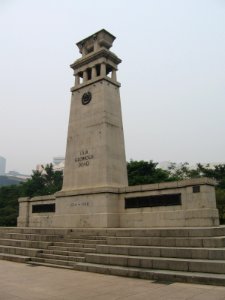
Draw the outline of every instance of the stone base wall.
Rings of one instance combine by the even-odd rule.
[[[45,212],[33,213],[33,206],[42,205],[55,204],[55,199],[56,199],[54,195],[49,195],[51,196],[42,196],[30,198],[27,197],[19,198],[19,216],[17,220],[17,226],[20,227],[38,227],[49,228],[54,227],[53,225],[53,221],[55,213],[53,212]]]
[[[89,191],[87,195],[86,192],[76,192],[72,195],[68,195],[68,192],[61,196],[57,195],[56,202],[56,206],[57,208],[53,223],[55,227],[63,227],[86,228],[90,228],[119,227],[118,200],[118,194],[116,193],[105,192],[104,189],[102,191],[98,189],[92,191]]]
[[[119,203],[120,223],[120,227],[148,228],[149,227],[177,227],[214,226],[219,225],[218,211],[216,207],[215,188],[215,183],[213,180],[205,178],[198,179],[193,179],[174,182],[163,183],[148,185],[129,187],[125,189],[125,194],[121,194],[121,200]],[[172,195],[176,195],[181,194],[181,205],[158,206],[139,208],[124,208],[124,198],[132,199],[138,197]]]
[[[71,191],[60,191],[54,195],[30,198],[19,198],[19,208],[18,227],[71,228],[141,228],[164,227],[207,227],[219,225],[218,211],[216,207],[215,190],[215,182],[207,178],[201,178],[181,181],[120,188],[110,187],[101,188],[82,189]]]

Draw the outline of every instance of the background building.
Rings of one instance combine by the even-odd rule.
[[[0,156],[0,175],[4,175],[6,170],[6,159],[4,157]]]
[[[63,162],[64,164],[65,158],[64,156],[56,156],[58,157],[53,157],[53,164],[56,165],[57,165]]]
[[[65,161],[65,157],[63,156],[56,156],[58,157],[53,157],[53,161],[52,162],[53,166],[53,170],[56,171],[63,171],[64,169]],[[40,172],[42,172],[44,167],[47,165],[45,164],[40,164],[36,165],[36,170]]]

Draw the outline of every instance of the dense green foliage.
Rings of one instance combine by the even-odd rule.
[[[157,164],[152,161],[146,162],[148,161],[137,161],[131,160],[131,161],[127,163],[128,181],[130,186],[134,185],[147,184],[170,181],[174,180],[174,176],[171,176],[170,172],[159,168],[157,168]]]
[[[33,171],[32,177],[25,182],[16,185],[4,186],[0,188],[0,226],[16,226],[16,221],[18,214],[18,198],[27,196],[28,197],[33,197],[35,196],[52,194],[60,190],[62,186],[62,182],[63,178],[62,171],[54,171],[52,164],[45,166],[42,172],[37,171]]]
[[[127,163],[128,177],[129,185],[148,184],[200,177],[208,177],[216,179],[218,183],[216,190],[217,204],[219,211],[221,223],[225,223],[225,164],[218,165],[213,168],[199,164],[198,163],[197,168],[193,169],[189,167],[188,163],[183,163],[177,168],[175,164],[171,164],[169,170],[164,170],[157,167],[157,164],[152,161],[136,161],[132,160]],[[18,185],[4,186],[0,188],[0,226],[16,226],[16,219],[18,215],[18,198],[25,196],[31,197],[35,196],[52,194],[61,189],[62,185],[63,176],[61,171],[54,171],[52,164],[45,166],[42,172],[34,171],[30,179]]]
[[[219,215],[221,224],[225,224],[225,189],[217,188],[216,189],[216,195],[217,207],[219,211]]]
[[[38,171],[33,171],[31,178],[26,181],[26,182],[22,184],[22,187],[21,196],[25,196],[32,197],[37,196],[48,195],[53,194],[61,189],[62,185],[63,177],[62,171],[55,171],[53,170],[53,166],[54,165],[50,164],[44,168],[42,172]]]
[[[18,185],[13,185],[9,186],[4,186],[0,188],[0,226],[15,226],[16,224],[16,219],[18,215],[18,199],[20,196],[21,187]]]
[[[177,169],[175,164],[172,164],[169,170],[171,174],[173,174],[174,178],[178,180],[186,179],[191,178],[205,177],[212,178],[216,180],[218,184],[218,188],[223,189],[225,189],[225,164],[219,164],[212,168],[210,168],[209,164],[205,166],[199,163],[195,169],[190,168],[189,164],[188,163],[184,163],[178,168]]]

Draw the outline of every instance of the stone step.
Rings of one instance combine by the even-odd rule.
[[[0,232],[9,232],[14,233],[33,234],[31,233],[38,234],[63,235],[67,235],[70,237],[79,237],[83,236],[90,237],[96,236],[100,237],[107,236],[120,236],[127,237],[131,236],[142,237],[188,237],[200,237],[221,236],[225,236],[225,227],[223,224],[222,226],[210,227],[189,227],[183,228],[179,227],[169,228],[152,228],[148,229],[144,228],[119,228],[97,229],[84,229],[56,228],[41,228],[19,227],[1,227]]]
[[[90,236],[96,235],[99,236],[114,236],[127,237],[131,236],[136,237],[206,237],[221,236],[225,236],[225,225],[215,227],[189,227],[183,228],[179,227],[175,228],[147,228],[149,229],[143,228],[119,228],[97,229],[99,230],[92,229],[86,230],[86,234],[90,230]],[[76,229],[69,235],[72,236],[76,234]]]
[[[58,242],[54,242],[53,245],[54,247],[65,248],[75,248],[73,247],[80,248],[84,248],[85,245],[82,243],[70,243]]]
[[[86,251],[81,252],[83,251],[69,251],[53,250],[43,250],[43,253],[50,254],[62,255],[75,256],[81,256],[85,254],[86,253],[95,253],[96,251],[96,249],[82,249]]]
[[[108,275],[112,275],[130,277],[160,281],[177,282],[196,283],[201,284],[218,285],[225,286],[225,274],[216,274],[196,272],[185,272],[168,270],[164,270],[156,269],[158,270],[129,267],[114,266],[104,265],[85,263],[78,263],[73,266],[75,270],[92,272],[104,274]]]
[[[93,245],[102,244],[106,244],[106,241],[104,240],[92,240],[80,239],[76,239],[68,240],[66,239],[62,241],[57,241],[53,243],[57,246],[61,246],[62,244],[62,246],[66,245],[70,246],[71,245],[77,245],[75,244],[81,245],[79,244],[84,245]]]
[[[4,232],[6,233],[2,233],[1,236],[3,238],[11,239],[22,240],[41,241],[57,241],[62,240],[63,237],[61,236],[52,235],[36,234],[28,234],[14,233]]]
[[[161,228],[141,229],[131,229],[133,228],[125,229],[120,229],[115,231],[112,235],[120,237],[210,237],[221,236],[225,236],[225,226],[221,226],[217,227],[212,227],[206,228],[208,227],[200,228],[202,227],[196,228]]]
[[[32,248],[25,248],[9,246],[4,246],[0,245],[0,253],[9,254],[25,256],[32,257],[36,256],[39,251],[39,253],[43,250]]]
[[[23,240],[5,239],[0,239],[0,245],[14,246],[18,247],[29,248],[39,248],[44,249],[53,244],[52,242],[38,241]]]
[[[0,230],[0,235],[2,231],[3,232],[15,233],[30,234],[35,234],[60,235],[65,235],[70,234],[71,230],[72,229],[60,228],[41,228],[23,227],[1,227]]]
[[[46,263],[54,265],[73,266],[71,267],[73,267],[75,263],[76,262],[66,260],[56,259],[50,259],[38,257],[35,257],[30,259],[31,262]]]
[[[145,256],[150,257],[152,256],[156,257],[185,258],[202,259],[221,260],[225,260],[225,248],[199,248],[169,247],[147,246],[143,246],[111,245],[96,245],[96,252],[100,254],[115,254],[119,255],[140,256]]]
[[[42,253],[38,253],[38,256],[37,257],[48,259],[58,260],[71,261],[76,262],[80,262],[84,261],[84,256],[76,256],[62,255],[50,254]]]
[[[80,233],[73,234],[69,234],[65,235],[66,239],[72,240],[77,239],[95,240],[104,240],[108,237],[105,235],[96,235],[94,231],[92,234],[85,234],[84,233],[78,234]]]
[[[94,253],[96,252],[96,248],[89,248],[81,247],[83,248],[79,247],[64,247],[54,246],[50,246],[49,245],[48,250],[59,251],[73,252],[90,253]]]
[[[128,267],[137,267],[149,269],[160,269],[178,271],[203,272],[210,273],[225,274],[225,260],[215,260],[193,259],[166,258],[162,257],[151,257],[129,256],[122,255],[102,254],[86,254],[86,262],[90,263],[108,265],[114,265]]]
[[[221,237],[203,238],[195,237],[191,238],[187,237],[183,238],[181,237],[177,238],[157,237],[151,237],[147,238],[139,237],[108,237],[107,240],[107,244],[110,245],[120,245],[143,246],[153,246],[176,247],[194,247],[219,248],[225,247],[225,237]]]
[[[42,265],[72,269],[77,269],[96,272],[105,272],[109,274],[138,277],[143,278],[149,278],[154,277],[158,280],[166,280],[167,276],[171,280],[186,282],[196,282],[214,284],[225,284],[225,226],[221,227],[207,228],[174,228],[152,229],[120,229],[116,228],[104,229],[66,229],[22,228],[0,228],[0,259],[6,259],[21,262],[25,262],[34,265]]]
[[[184,228],[179,227],[169,228],[119,228],[97,229],[82,229],[82,233],[85,234],[92,236],[94,235],[99,236],[114,236],[127,237],[131,236],[136,237],[206,237],[221,236],[225,236],[225,227],[223,224],[222,226],[212,227],[188,227]],[[72,229],[70,236],[74,236],[81,233],[81,232],[76,229]]]
[[[91,252],[95,251],[96,248],[94,247],[85,247],[85,245],[77,245],[77,244],[70,247],[68,247],[58,246],[52,245],[47,248],[50,250],[54,250],[67,251],[71,251],[71,252],[73,251],[78,252],[76,251],[85,252]]]
[[[52,267],[66,269],[74,269],[74,267],[72,266],[59,265],[55,264],[40,262],[28,261],[27,264],[35,266],[41,266]]]
[[[24,263],[28,262],[30,259],[30,257],[19,255],[10,254],[0,253],[0,259],[2,260],[6,260],[15,262]]]

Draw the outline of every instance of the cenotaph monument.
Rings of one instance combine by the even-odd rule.
[[[128,186],[120,96],[120,84],[117,80],[117,70],[121,60],[110,49],[115,39],[111,33],[103,29],[77,43],[81,56],[70,66],[74,71],[75,83],[71,90],[72,96],[68,132],[65,164],[63,185],[62,190],[53,195],[30,198],[19,198],[18,227],[73,228],[133,228],[207,226],[214,226],[219,224],[218,214],[215,198],[215,182],[207,178],[200,178],[175,182],[133,186]]]
[[[115,37],[105,30],[102,30],[76,44],[79,49],[82,57],[75,61],[70,67],[74,70],[75,80],[75,85],[71,89],[72,94],[66,153],[63,187],[61,192],[57,193],[56,205],[60,208],[60,215],[56,217],[58,223],[65,222],[71,217],[73,219],[72,224],[77,219],[75,226],[92,226],[96,227],[101,226],[111,227],[118,225],[118,216],[116,212],[118,193],[118,188],[124,187],[128,186],[122,118],[119,89],[121,84],[117,81],[116,73],[118,64],[122,61],[110,50]],[[66,214],[65,221],[61,213]],[[68,194],[74,193],[72,197],[68,197]],[[69,205],[65,206],[66,201]]]

